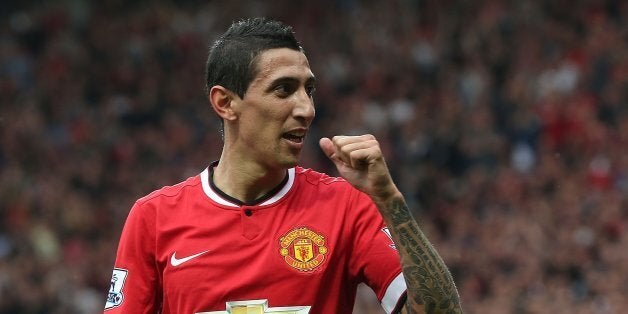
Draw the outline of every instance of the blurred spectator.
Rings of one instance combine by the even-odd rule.
[[[621,313],[628,305],[628,17],[628,2],[612,0],[584,1],[355,1],[345,0],[296,3],[284,0],[263,4],[241,0],[224,2],[184,1],[134,2],[73,0],[55,4],[38,1],[7,2],[0,5],[0,283],[0,313],[99,313],[104,304],[120,229],[134,200],[157,188],[184,180],[217,159],[221,146],[219,126],[204,97],[203,69],[208,43],[235,18],[264,14],[295,26],[320,82],[316,97],[317,115],[302,165],[333,172],[316,145],[317,136],[371,132],[380,138],[392,172],[419,219],[454,274],[467,313]],[[361,289],[354,313],[381,313],[369,292]]]

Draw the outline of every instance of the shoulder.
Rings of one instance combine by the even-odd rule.
[[[301,192],[309,191],[320,199],[323,194],[331,197],[337,201],[340,199],[344,199],[348,201],[356,200],[363,193],[356,189],[348,182],[344,178],[340,177],[331,176],[325,173],[319,172],[308,168],[296,167],[295,170],[295,176],[300,188]]]
[[[311,185],[316,185],[331,186],[337,188],[343,188],[350,187],[350,185],[344,178],[331,176],[325,173],[320,172],[307,168],[298,166],[294,168],[296,177],[305,181]]]
[[[202,191],[200,180],[200,176],[196,175],[185,180],[177,184],[163,187],[152,192],[147,195],[140,198],[134,203],[127,217],[126,225],[143,224],[150,226],[157,224],[159,219],[168,219],[174,215],[180,214],[184,210],[189,207],[190,203],[198,199],[200,194],[199,191]]]
[[[147,195],[142,197],[137,200],[136,204],[141,205],[169,198],[176,198],[186,193],[191,190],[196,189],[201,185],[200,176],[196,175],[189,178],[182,182],[175,184],[176,185],[165,186],[152,192]]]

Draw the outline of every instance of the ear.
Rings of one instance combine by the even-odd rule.
[[[238,98],[235,94],[226,88],[220,85],[216,85],[211,88],[209,92],[208,99],[213,109],[222,119],[232,121],[236,119],[237,117],[232,107],[232,102]]]

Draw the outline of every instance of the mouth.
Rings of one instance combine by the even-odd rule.
[[[299,144],[303,143],[306,133],[304,130],[294,130],[296,131],[287,132],[282,135],[282,139],[283,138],[291,142]]]

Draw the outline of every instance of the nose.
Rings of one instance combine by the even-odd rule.
[[[297,102],[294,108],[293,113],[294,117],[298,119],[303,120],[308,124],[312,121],[315,115],[315,109],[312,97],[311,98],[303,88],[298,94],[296,102]]]

